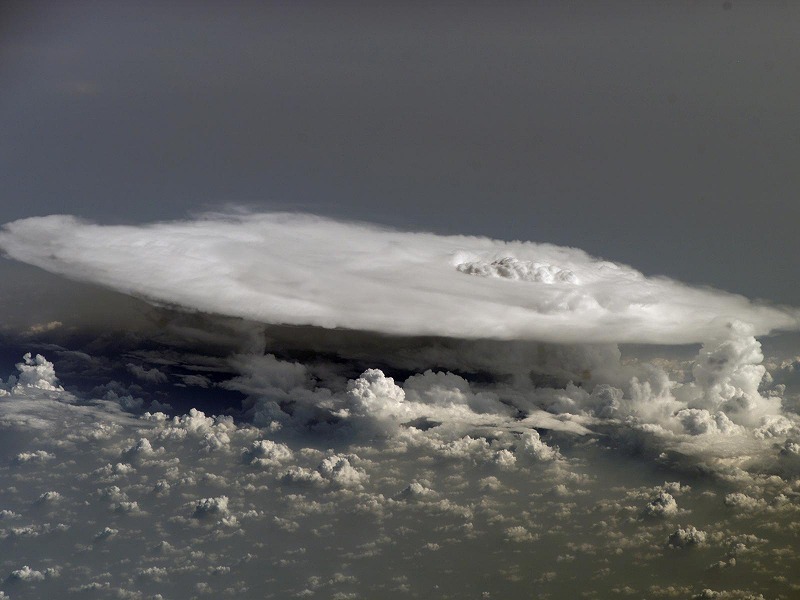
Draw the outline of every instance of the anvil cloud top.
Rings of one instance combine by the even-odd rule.
[[[711,289],[691,287],[666,278],[649,278],[630,267],[594,258],[577,249],[530,242],[505,242],[486,238],[406,232],[301,214],[264,213],[260,214],[207,214],[192,220],[136,226],[101,226],[63,215],[19,220],[5,225],[0,235],[0,247],[8,256],[70,278],[91,282],[156,302],[263,322],[364,330],[396,335],[432,335],[465,338],[525,339],[565,342],[693,343],[716,337],[735,319],[751,325],[756,335],[797,327],[799,314],[795,310],[758,305],[743,297]]]

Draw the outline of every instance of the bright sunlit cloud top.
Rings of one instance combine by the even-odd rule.
[[[402,232],[365,224],[342,222],[309,215],[269,213],[228,215],[210,214],[191,220],[136,226],[101,226],[63,215],[20,220],[5,225],[0,233],[0,248],[10,257],[74,279],[95,283],[156,302],[263,322],[364,330],[396,335],[433,335],[466,338],[529,339],[556,342],[694,343],[718,336],[733,319],[749,323],[757,336],[778,329],[797,329],[798,311],[759,305],[741,296],[710,289],[692,287],[664,278],[649,278],[630,267],[596,259],[577,249],[529,242],[505,242],[485,238]]]

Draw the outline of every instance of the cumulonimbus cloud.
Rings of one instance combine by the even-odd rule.
[[[522,339],[572,343],[589,342],[691,343],[713,338],[733,320],[749,323],[757,336],[778,329],[798,329],[800,311],[757,304],[743,297],[711,289],[691,287],[667,278],[650,278],[628,266],[596,259],[577,249],[529,242],[505,242],[486,238],[406,232],[300,214],[268,213],[264,214],[209,214],[190,220],[134,226],[102,226],[64,215],[25,219],[6,224],[0,232],[0,247],[7,256],[64,276],[101,285],[159,303],[264,322],[371,331],[394,335],[428,335],[464,338]]]

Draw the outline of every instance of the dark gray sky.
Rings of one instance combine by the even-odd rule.
[[[86,2],[4,3],[0,17],[0,221],[53,213],[73,213],[105,222],[136,222],[174,218],[230,202],[262,209],[300,210],[449,233],[471,233],[572,245],[643,270],[782,302],[800,304],[800,287],[796,283],[800,238],[795,231],[800,220],[800,44],[800,2],[726,2],[438,3],[293,3]]]

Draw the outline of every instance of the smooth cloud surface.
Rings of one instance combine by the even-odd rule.
[[[61,275],[98,284],[157,302],[263,322],[364,330],[396,335],[431,335],[464,338],[527,339],[557,342],[693,343],[715,338],[733,319],[751,324],[754,335],[798,327],[798,311],[757,305],[743,297],[714,290],[694,288],[665,278],[649,278],[629,267],[596,259],[577,249],[527,242],[505,242],[484,238],[403,232],[305,215],[274,213],[237,215],[210,214],[195,220],[139,226],[102,226],[61,215],[12,221],[0,231],[0,247],[8,256]]]

